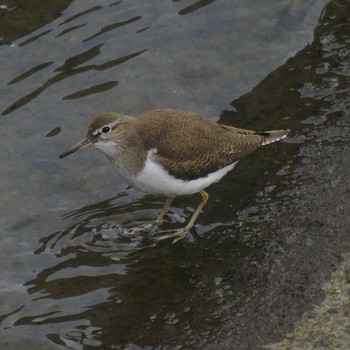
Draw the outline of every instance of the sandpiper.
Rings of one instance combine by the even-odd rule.
[[[111,162],[121,177],[134,187],[148,194],[162,195],[168,197],[156,221],[157,226],[161,224],[173,200],[177,196],[200,193],[203,198],[186,226],[173,232],[170,236],[178,240],[184,237],[193,226],[199,214],[209,198],[205,188],[218,181],[225,175],[234,168],[238,161],[259,147],[285,138],[290,130],[279,130],[260,132],[242,129],[216,123],[200,115],[177,109],[157,109],[133,117],[111,112],[97,116],[90,124],[86,138],[73,146],[58,157],[62,158],[82,149],[93,146],[103,152]]]

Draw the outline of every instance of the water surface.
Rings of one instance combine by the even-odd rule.
[[[53,5],[38,1],[7,1],[0,9],[0,59],[2,70],[0,81],[1,195],[0,305],[1,349],[48,349],[94,349],[258,348],[280,341],[300,317],[324,297],[320,287],[336,267],[348,245],[348,201],[346,189],[349,131],[349,42],[346,1],[264,1],[160,1],[156,3],[135,1],[75,1],[58,1]],[[146,196],[127,186],[98,152],[87,151],[59,161],[58,154],[85,135],[87,125],[93,116],[106,111],[134,114],[159,107],[176,107],[199,113],[231,125],[262,130],[289,128],[293,131],[286,141],[263,148],[240,163],[232,174],[210,188],[210,201],[187,239],[174,245],[169,241],[155,242],[144,235],[129,238],[122,229],[149,222],[157,216],[164,198]],[[169,214],[170,226],[179,226],[191,216],[200,198],[193,196],[176,199]]]

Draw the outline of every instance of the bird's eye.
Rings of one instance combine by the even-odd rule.
[[[101,130],[102,134],[108,134],[111,130],[110,126],[103,126]]]

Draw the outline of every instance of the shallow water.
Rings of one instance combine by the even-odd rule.
[[[135,1],[76,1],[55,1],[55,8],[40,1],[6,2],[0,9],[1,114],[0,123],[1,152],[0,281],[1,301],[0,306],[1,348],[45,349],[66,348],[79,349],[102,348],[107,349],[254,348],[279,340],[301,315],[321,297],[316,286],[331,272],[329,268],[347,245],[346,236],[338,239],[345,244],[334,247],[328,259],[307,261],[307,255],[314,257],[328,241],[325,235],[317,239],[308,232],[317,226],[316,214],[330,215],[331,206],[318,206],[309,197],[325,203],[322,184],[331,183],[339,206],[326,226],[337,225],[337,235],[344,231],[336,216],[346,212],[345,181],[346,148],[349,140],[349,59],[346,2],[306,1],[245,1],[160,1],[156,3]],[[94,151],[85,151],[60,161],[57,155],[84,136],[92,116],[109,110],[133,114],[160,107],[176,107],[203,114],[228,124],[255,129],[291,128],[293,133],[286,141],[263,148],[240,163],[224,180],[210,188],[210,200],[195,227],[185,240],[173,245],[170,241],[156,242],[144,235],[131,237],[124,234],[124,228],[147,223],[154,219],[162,205],[163,198],[143,195],[125,184],[101,155]],[[199,200],[197,196],[177,198],[168,217],[170,227],[182,225],[191,215]],[[315,248],[311,255],[304,247],[310,247],[312,241]],[[301,276],[310,276],[311,282],[305,282]],[[283,262],[279,254],[292,259]],[[298,200],[304,211],[298,212]]]

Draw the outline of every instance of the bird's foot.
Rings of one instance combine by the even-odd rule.
[[[154,228],[154,224],[148,223],[146,224],[144,224],[134,227],[124,230],[123,234],[126,236],[130,237],[134,237],[140,234],[146,233],[147,232],[151,233],[152,232]]]
[[[156,231],[154,228],[150,233],[150,234],[155,241],[160,241],[171,238],[174,238],[172,244],[174,244],[179,241],[185,238],[188,231],[190,230],[186,227],[175,230],[166,230]],[[156,236],[154,235],[157,234]]]
[[[159,232],[159,228],[163,223],[168,222],[167,220],[163,219],[161,220],[156,220],[152,223],[148,223],[142,224],[138,226],[129,228],[124,230],[123,233],[125,236],[132,237],[145,233],[149,233],[151,235],[156,234],[154,233]]]
[[[154,222],[155,227],[159,227],[158,228],[164,224],[164,223],[168,223],[172,222],[168,219],[162,218],[164,219],[156,219]]]

